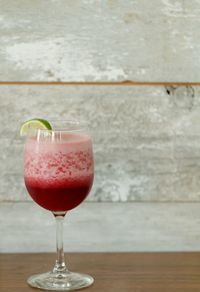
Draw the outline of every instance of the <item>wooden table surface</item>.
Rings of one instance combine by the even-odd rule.
[[[177,291],[186,292],[200,291],[200,253],[191,253],[70,253],[65,255],[68,260],[68,267],[73,271],[91,274],[95,279],[95,283],[90,287],[83,290],[90,292],[145,292],[163,292],[168,291],[173,292]],[[0,292],[22,292],[37,291],[37,289],[30,288],[26,283],[26,279],[29,275],[47,271],[53,266],[55,254],[0,254]]]

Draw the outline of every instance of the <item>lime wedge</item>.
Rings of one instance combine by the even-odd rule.
[[[36,118],[34,119],[28,120],[21,124],[20,131],[20,136],[24,136],[27,135],[28,131],[32,129],[43,129],[52,130],[52,128],[50,124],[47,120],[43,119],[40,119]]]

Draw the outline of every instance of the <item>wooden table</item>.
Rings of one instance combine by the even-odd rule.
[[[65,254],[68,261],[68,265],[72,271],[84,272],[92,275],[95,279],[95,283],[91,287],[84,290],[90,292],[155,292],[164,292],[168,291],[173,292],[177,291],[186,292],[200,291],[200,253],[75,253]],[[26,284],[26,278],[32,274],[47,271],[51,268],[54,262],[55,254],[0,254],[0,292],[20,292],[39,291],[39,290],[31,288]]]

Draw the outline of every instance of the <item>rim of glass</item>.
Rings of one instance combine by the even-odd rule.
[[[84,131],[88,132],[89,131],[88,122],[87,122],[84,120],[60,120],[48,119],[49,122],[52,127],[52,129],[36,129],[30,128],[29,134],[30,133],[39,133],[37,132],[46,133],[44,132],[48,133],[69,132],[79,132]],[[58,126],[60,124],[63,126]]]

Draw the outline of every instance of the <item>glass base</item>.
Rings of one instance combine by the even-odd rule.
[[[69,291],[76,290],[90,286],[94,281],[94,280],[91,276],[84,274],[75,273],[67,271],[68,272],[60,273],[58,274],[53,272],[49,272],[41,274],[34,275],[30,277],[29,277],[27,281],[29,285],[35,288],[43,289],[44,290],[65,291]]]

